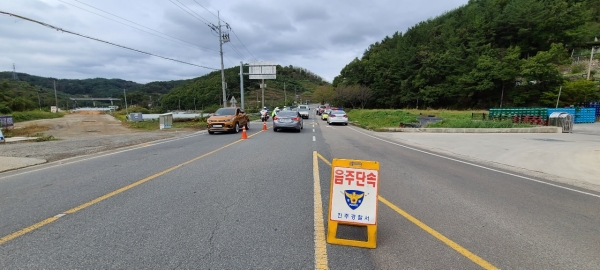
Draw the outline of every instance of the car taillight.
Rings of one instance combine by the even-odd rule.
[[[275,116],[274,115],[273,120],[277,120],[279,119]]]
[[[347,115],[342,116],[345,118],[348,118]]]
[[[294,119],[292,120],[299,121],[299,117],[294,117],[296,118],[292,118]]]

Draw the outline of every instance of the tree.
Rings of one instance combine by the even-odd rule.
[[[320,85],[322,86],[318,86],[312,95],[313,102],[314,101],[316,101],[321,103],[322,104],[329,103],[327,102],[332,102],[335,98],[336,94],[332,86],[328,85]]]
[[[364,109],[366,104],[372,99],[373,95],[373,91],[368,87],[364,85],[361,85],[358,89],[357,93],[356,94],[356,99],[358,102],[361,109]]]
[[[583,103],[592,101],[596,101],[600,100],[600,92],[599,85],[593,81],[589,81],[585,79],[580,79],[573,81],[569,81],[565,83],[562,89],[560,96],[559,106],[561,107]],[[548,106],[555,106],[558,98],[558,94],[559,90],[552,91],[544,92],[542,98],[543,103]]]
[[[17,97],[8,102],[8,107],[13,111],[24,111],[31,110],[36,108],[36,106],[33,102],[22,97]]]

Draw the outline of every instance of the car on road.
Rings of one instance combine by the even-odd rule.
[[[297,110],[300,114],[303,119],[308,119],[309,117],[310,109],[308,105],[299,105],[297,108]]]
[[[329,125],[334,124],[339,124],[348,125],[348,117],[345,111],[341,110],[334,110],[329,113],[327,118],[327,122]]]
[[[298,111],[294,111],[288,110],[290,111],[281,111],[276,114],[273,118],[273,129],[275,133],[281,129],[290,129],[299,132],[303,129],[303,119]]]
[[[223,107],[225,108],[220,108],[207,119],[207,128],[209,134],[213,134],[216,132],[231,132],[238,133],[242,127],[249,129],[249,117],[241,108],[237,107]]]
[[[316,113],[317,115],[321,115],[327,108],[327,105],[319,105],[316,109]]]

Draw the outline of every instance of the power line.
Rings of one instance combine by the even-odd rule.
[[[173,61],[198,67],[214,70],[219,70],[217,69],[208,67],[194,64],[174,59],[157,55],[139,50],[131,48],[121,45],[91,37],[80,34],[60,28],[38,21],[25,17],[10,13],[2,11],[0,13],[15,17],[32,22],[63,32],[75,35],[93,40],[119,47],[137,52]]]
[[[255,56],[251,53],[245,45],[237,35],[233,29],[230,30],[234,33],[234,35],[240,42],[244,47],[250,54],[254,59],[256,61],[258,61]]]
[[[228,45],[229,43],[229,45],[234,51],[235,52],[239,55],[242,60],[245,60],[244,57],[241,53],[241,51],[240,53],[234,45],[229,42]]]
[[[193,1],[195,2],[203,8],[214,16],[219,19],[219,16],[216,15],[202,5],[195,0]]]
[[[211,23],[207,20],[205,19],[201,16],[196,13],[184,4],[179,1],[180,0],[174,0],[176,1],[181,5],[187,9],[190,11],[188,11],[186,10],[171,0],[168,0],[172,3],[189,14],[193,17],[197,19],[202,22],[208,26],[212,29],[215,30]],[[195,14],[192,14],[193,13]]]
[[[234,34],[238,40],[243,46],[250,54],[254,59],[256,61],[258,61],[254,55],[250,52],[246,46],[242,41],[237,35],[235,32],[226,21],[220,19],[219,16],[216,15],[209,10],[201,4],[199,3],[195,0],[192,0],[207,11],[214,16],[220,20],[224,22],[225,22],[226,26],[230,31],[234,33]],[[236,49],[235,49],[242,58],[243,59],[244,57],[240,55],[242,54]]]
[[[215,52],[219,51],[212,49],[203,47],[198,45],[172,36],[150,28],[139,24],[132,21],[111,13],[90,5],[82,2],[78,0],[73,0],[87,6],[123,20],[139,26],[150,30],[160,34],[185,43],[187,43],[183,45],[189,45],[197,47],[201,49]],[[167,39],[167,38],[148,32],[138,28],[115,20],[96,13],[74,5],[60,0],[59,1],[72,6],[83,10],[102,17],[133,28],[144,32],[152,35]]]

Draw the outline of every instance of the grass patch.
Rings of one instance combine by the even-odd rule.
[[[412,114],[408,112],[400,110],[363,110],[355,109],[347,112],[349,121],[355,125],[368,129],[373,129],[373,130],[382,128],[395,127],[399,126],[400,123],[409,123],[418,122],[417,115]]]
[[[36,142],[50,141],[59,140],[57,139],[51,135],[46,135],[42,133],[37,133],[32,136],[33,137],[37,137]]]
[[[50,119],[63,117],[65,114],[61,112],[55,113],[47,112],[37,110],[39,111],[12,112],[14,113],[11,114],[14,122],[20,122],[36,120],[43,119]]]
[[[474,117],[481,118],[482,113],[488,114],[488,110],[467,111],[445,110],[423,110],[409,109],[405,111],[415,115],[419,115],[426,116],[432,115],[439,118],[450,119],[471,119],[473,114],[478,114]]]
[[[363,128],[379,131],[383,131],[391,127],[398,127],[400,123],[419,123],[418,116],[433,116],[437,118],[445,119],[437,123],[428,124],[425,128],[518,128],[535,127],[535,125],[515,123],[511,121],[492,121],[472,120],[472,118],[477,119],[481,119],[482,115],[489,112],[485,110],[469,111],[439,110],[423,110],[410,109],[406,110],[352,110],[347,112],[350,122]]]
[[[3,135],[8,138],[13,137],[32,137],[45,131],[49,130],[49,126],[45,125],[32,124],[25,127],[19,128],[17,128],[3,129]]]
[[[427,128],[515,128],[536,127],[533,125],[517,123],[512,123],[512,121],[487,121],[464,119],[445,119],[439,122],[427,125]]]
[[[193,119],[174,119],[173,124],[171,129],[189,128],[201,130],[206,128],[206,123],[205,119],[195,118]],[[136,129],[147,130],[149,131],[154,130],[160,130],[160,122],[157,120],[145,120],[147,121],[135,122],[127,122],[128,127]],[[125,121],[124,119],[121,121]]]

